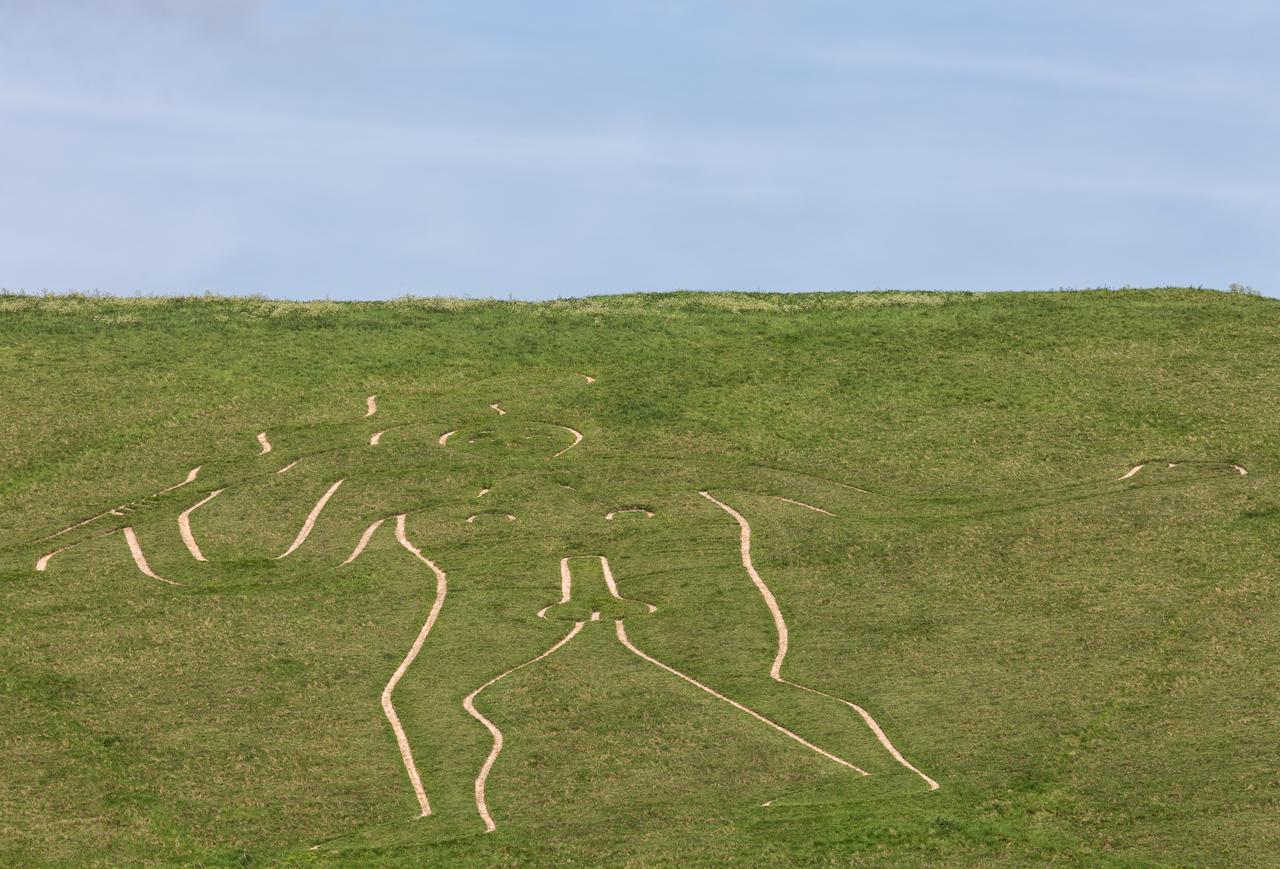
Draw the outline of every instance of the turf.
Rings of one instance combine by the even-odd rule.
[[[1280,306],[1268,300],[1193,289],[1036,294],[654,295],[527,304],[449,300],[299,304],[260,300],[0,296],[0,862],[12,864],[666,864],[1263,865],[1280,859],[1278,526]],[[432,573],[397,544],[388,521],[355,563],[338,568],[370,521],[402,512],[412,541],[449,574],[442,617],[393,695],[435,813],[422,819],[378,697],[424,622],[435,589]],[[907,757],[942,784],[935,793],[893,760],[848,708],[768,679],[777,641],[770,614],[739,561],[737,524],[698,491],[709,490],[751,520],[755,565],[776,595],[791,632],[783,676],[865,705]],[[497,831],[486,835],[471,792],[491,737],[460,705],[470,690],[543,651],[593,608],[606,613],[561,650],[487,688],[476,704],[506,735],[487,787]],[[631,654],[613,636],[616,615],[640,648],[872,772],[853,774]],[[535,618],[559,598],[561,556],[607,555],[627,605],[613,603],[585,559],[575,560],[575,602]],[[177,534],[176,515],[218,487],[226,490],[192,516],[208,564],[193,561]],[[302,548],[278,560],[320,494],[345,479]],[[134,527],[155,572],[186,584],[168,587],[139,573],[118,528]],[[120,504],[129,506],[48,542],[39,538]],[[78,544],[35,572],[37,557],[68,542]],[[199,464],[197,481],[155,498]],[[275,449],[261,458],[255,434],[265,429]]]

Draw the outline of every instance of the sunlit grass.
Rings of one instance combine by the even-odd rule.
[[[1175,289],[1068,293],[642,294],[536,303],[407,298],[381,303],[283,302],[259,298],[0,295],[0,863],[32,863],[694,863],[1264,865],[1280,850],[1276,829],[1277,516],[1280,308],[1252,295]],[[436,813],[422,820],[378,699],[430,609],[435,578],[382,527],[356,562],[339,568],[370,521],[404,512],[411,540],[450,575],[442,617],[394,695]],[[740,562],[737,525],[698,491],[710,490],[751,519],[755,563],[785,613],[791,644],[783,675],[867,707],[906,756],[943,785],[935,794],[891,758],[849,709],[768,679],[777,641],[771,616]],[[485,835],[472,790],[491,737],[460,705],[469,691],[547,648],[592,608],[606,613],[558,653],[487,688],[477,705],[507,736],[487,787],[498,831]],[[869,770],[856,777],[623,649],[607,618],[621,614],[639,647]],[[536,618],[560,600],[560,558],[606,554],[627,605],[611,602],[598,570],[582,568],[574,604]],[[178,535],[176,515],[220,487],[192,521],[208,564],[193,560]],[[279,560],[320,494],[345,479],[302,548]],[[139,574],[118,529],[132,527],[165,586]],[[51,541],[46,534],[124,504],[123,509]],[[35,572],[35,559],[66,543],[78,543]],[[256,433],[266,430],[275,449],[261,458]],[[200,465],[195,482],[156,497]]]

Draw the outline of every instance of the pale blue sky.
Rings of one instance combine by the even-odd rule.
[[[0,288],[135,292],[261,293],[279,297],[383,298],[408,293],[545,297],[673,288],[803,290],[919,288],[979,290],[1242,282],[1280,292],[1280,4],[1272,0],[901,0],[872,3],[799,0],[592,0],[588,2],[332,2],[300,0],[0,0]]]

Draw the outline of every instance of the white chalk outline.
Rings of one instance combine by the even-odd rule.
[[[602,573],[607,589],[613,598],[622,601],[633,603],[641,603],[621,596],[606,556],[600,556],[578,555],[561,558],[560,564],[561,586],[561,599],[555,604],[548,605],[537,612],[537,617],[545,619],[547,612],[551,607],[570,602],[572,594],[572,574],[569,563],[572,558],[597,558],[601,565]],[[650,603],[643,603],[650,614],[657,612],[657,607]]]
[[[118,515],[116,512],[120,507],[115,507],[66,527],[37,541],[40,542],[54,538],[105,517],[109,515]],[[125,505],[118,505],[121,507]]]
[[[276,471],[277,474],[283,474],[290,470],[298,464],[300,460],[296,460]]]
[[[610,594],[617,600],[638,603],[622,597],[619,592],[607,557],[603,556],[599,556],[605,583]],[[650,603],[644,603],[650,614],[657,612],[657,607]]]
[[[591,384],[596,381],[596,377],[580,373],[580,375],[586,380],[587,384]]]
[[[375,433],[370,437],[369,445],[374,446],[378,445],[382,436],[387,432],[384,430]]]
[[[474,707],[474,701],[481,692],[517,670],[547,658],[574,638],[581,630],[585,623],[579,620],[568,633],[540,655],[516,666],[491,679],[467,695],[462,704],[466,711],[489,731],[493,739],[493,745],[475,781],[474,790],[477,810],[485,824],[487,832],[492,832],[497,828],[488,809],[485,791],[487,778],[502,749],[504,743],[502,731]]]
[[[917,774],[929,787],[930,791],[938,790],[941,786],[936,781],[910,763],[893,745],[887,736],[874,719],[864,708],[852,702],[828,693],[785,679],[779,679],[783,683],[839,702],[851,708],[857,713],[883,746],[899,764]]]
[[[369,395],[366,400],[367,407],[367,411],[364,416],[365,419],[375,414],[377,411],[376,395]]]
[[[363,551],[376,531],[385,520],[385,517],[375,521],[366,528],[353,551],[339,566],[344,566],[353,562]]]
[[[774,496],[780,501],[808,509],[812,511],[834,517],[836,515],[822,508],[818,507],[802,502],[788,498],[779,496]]]
[[[566,603],[571,599],[572,587],[572,575],[569,565],[570,557],[566,556],[561,559],[560,563],[561,585],[561,598],[560,603]]]
[[[439,616],[447,593],[447,574],[428,558],[408,540],[405,528],[407,514],[398,514],[396,518],[395,536],[402,546],[430,568],[436,578],[435,598],[428,615],[427,619],[405,657],[388,682],[381,695],[381,705],[395,735],[406,771],[418,801],[421,811],[419,817],[430,816],[431,810],[412,753],[407,736],[395,711],[391,700],[394,689],[420,651],[424,642]]]
[[[192,482],[196,479],[202,466],[197,466],[191,470],[183,481],[160,491],[156,493],[156,496],[167,494]]]
[[[36,542],[43,542],[110,515],[123,516],[120,510],[127,505],[122,504],[96,515],[80,521],[44,537]],[[197,466],[190,471],[184,480],[174,485],[158,491],[151,497],[158,497],[178,489],[192,482],[197,478],[202,466]],[[50,557],[56,553],[49,553]]]
[[[258,456],[266,455],[272,451],[272,446],[268,440],[266,432],[265,431],[257,434],[257,440],[262,448]]]
[[[545,614],[552,606],[569,602],[571,598],[572,582],[572,577],[568,562],[570,557],[563,557],[560,562],[561,586],[561,598],[558,604],[548,605],[537,612],[537,618],[546,618]]]
[[[46,571],[48,563],[52,557],[53,557],[71,547],[63,547],[54,550],[41,557],[36,561],[35,568],[36,571],[42,572]]]
[[[689,676],[650,656],[631,643],[625,631],[622,619],[615,619],[617,637],[624,646],[641,658],[678,677],[719,699],[748,714],[822,756],[841,765],[847,767],[864,776],[870,775],[867,771],[815,745],[799,735],[755,711],[731,699]]]
[[[156,575],[149,565],[143,553],[135,533],[131,526],[127,526],[122,529],[137,569],[145,575],[153,579],[175,586],[180,586],[184,584]]]
[[[489,405],[490,408],[494,410],[500,415],[506,415],[507,411],[501,408],[497,403],[494,403]]]
[[[451,430],[441,435],[438,441],[440,446],[447,446],[447,441],[452,435],[457,434],[457,430]]]
[[[509,513],[501,513],[501,511],[487,511],[484,513],[471,515],[466,520],[466,524],[473,524],[476,519],[483,515],[504,515],[507,520],[511,522],[516,521],[516,516]]]
[[[731,515],[737,522],[740,528],[740,549],[741,561],[749,576],[764,600],[772,616],[778,639],[778,648],[769,672],[770,678],[781,681],[780,668],[788,650],[789,636],[787,627],[775,597],[755,569],[750,556],[750,526],[742,515],[728,505],[718,500],[706,490],[698,493]]]
[[[1132,477],[1150,463],[1143,463],[1133,467],[1118,480],[1126,480]],[[1238,464],[1231,464],[1231,468],[1237,472],[1240,476],[1244,476],[1249,473],[1245,468]],[[1177,467],[1177,463],[1167,463],[1170,469]]]
[[[276,558],[281,559],[289,555],[301,546],[311,532],[319,515],[329,500],[342,484],[345,478],[337,481],[328,489],[311,510],[293,542],[288,549]]]
[[[599,560],[601,564],[603,576],[606,586],[612,597],[619,600],[623,599],[620,595],[608,561],[605,556],[598,556]]]
[[[788,631],[780,609],[774,596],[756,570],[751,558],[751,528],[746,519],[738,512],[706,491],[700,491],[701,495],[728,513],[740,527],[740,551],[742,564],[763,598],[773,617],[778,637],[778,650],[770,670],[770,677],[776,681],[839,701],[856,711],[881,744],[899,764],[913,772],[925,781],[931,791],[940,788],[938,783],[913,765],[899,752],[873,718],[864,708],[835,696],[783,678],[780,671],[788,646]]]
[[[623,508],[605,514],[604,518],[611,521],[616,515],[632,513],[643,513],[647,518],[651,518],[655,515],[654,512],[643,508]]]
[[[177,520],[181,538],[189,551],[196,560],[202,562],[207,562],[207,558],[203,554],[194,538],[190,524],[190,515],[197,509],[210,501],[220,494],[225,489],[217,489],[181,513]]]
[[[583,439],[582,433],[577,430],[567,426],[557,424],[557,427],[561,428],[571,433],[575,439],[573,443],[548,458],[548,460],[554,459],[567,452],[578,445]]]
[[[46,570],[49,562],[54,556],[71,549],[113,534],[120,530],[119,526],[105,531],[100,531],[87,538],[71,543],[47,553],[39,558],[36,563],[36,570],[42,572]],[[101,515],[124,515],[113,510]]]
[[[1117,479],[1120,481],[1127,480],[1135,475],[1145,467],[1147,463],[1141,463],[1132,468],[1120,478]]]

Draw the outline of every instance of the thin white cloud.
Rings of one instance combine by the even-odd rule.
[[[0,0],[0,15],[10,23],[61,25],[76,21],[85,26],[94,26],[95,21],[118,21],[123,18],[146,20],[166,25],[174,25],[193,32],[211,35],[225,35],[250,27],[268,5],[267,0],[38,0]]]
[[[1247,183],[1182,172],[1124,152],[1079,161],[1071,146],[1047,143],[1032,154],[986,141],[906,143],[874,136],[817,138],[790,130],[714,131],[689,126],[612,124],[558,129],[465,127],[263,111],[225,105],[89,100],[66,94],[0,88],[0,118],[33,114],[73,130],[89,123],[122,130],[121,135],[153,142],[144,160],[153,171],[263,173],[273,166],[290,177],[308,173],[355,179],[397,171],[436,174],[449,171],[509,178],[552,177],[658,192],[685,200],[702,196],[740,202],[837,201],[853,196],[865,201],[883,201],[926,187],[932,197],[964,195],[964,191],[1105,196],[1165,196],[1256,207],[1276,195],[1274,179],[1250,178]],[[188,144],[171,152],[162,146],[170,135]],[[102,165],[110,165],[122,152],[103,151]]]
[[[1188,97],[1234,101],[1250,97],[1248,89],[1242,90],[1242,83],[1186,64],[1141,75],[1095,65],[1076,64],[1049,57],[985,54],[981,55],[898,47],[849,45],[805,52],[804,57],[812,62],[839,68],[933,73],[1004,80],[1008,82],[1033,84],[1140,95],[1150,97],[1184,99]]]

